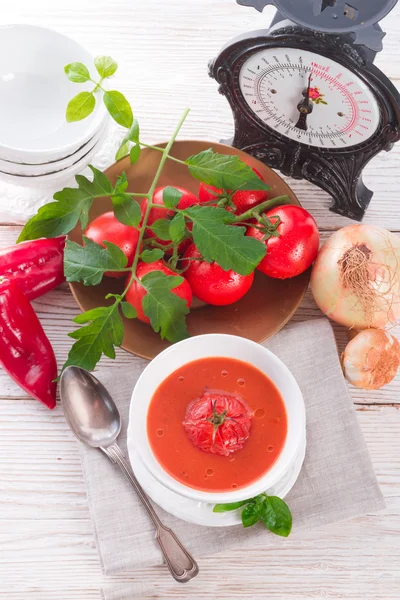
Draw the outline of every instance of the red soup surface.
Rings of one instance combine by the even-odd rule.
[[[147,428],[150,445],[157,460],[172,477],[190,487],[209,492],[219,492],[242,488],[257,480],[271,468],[281,453],[287,434],[287,417],[283,399],[272,381],[258,369],[250,364],[236,359],[221,357],[210,357],[187,363],[167,377],[157,389],[150,403],[147,418]],[[240,448],[225,455],[202,450],[193,444],[183,424],[192,405],[208,393],[213,398],[231,394],[242,402],[241,406],[247,409],[247,422],[245,416],[244,429]],[[241,426],[232,418],[229,422],[237,428]],[[248,430],[248,416],[251,420]]]

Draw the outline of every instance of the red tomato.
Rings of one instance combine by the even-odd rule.
[[[250,413],[243,400],[238,396],[222,391],[205,391],[203,395],[189,404],[183,423],[185,431],[193,445],[203,451],[226,456],[242,448],[248,438],[251,424]]]
[[[145,323],[150,324],[149,318],[144,314],[142,306],[142,300],[147,293],[144,287],[138,282],[134,281],[130,287],[126,295],[126,301],[130,303],[137,311],[137,318]],[[166,266],[161,260],[149,264],[142,262],[139,263],[136,271],[137,278],[142,279],[147,274],[154,271],[160,271],[168,275],[176,275],[173,271]],[[175,295],[186,300],[188,307],[190,307],[192,300],[192,291],[188,283],[185,279],[182,284],[171,290]]]
[[[118,246],[124,253],[128,260],[127,266],[131,266],[132,264],[138,241],[139,231],[133,227],[125,225],[117,220],[112,211],[101,215],[93,220],[88,226],[83,234],[93,241],[105,247],[103,242],[108,241]],[[113,272],[107,272],[104,274],[113,277],[121,277],[126,275],[125,273]]]
[[[277,230],[280,237],[271,237],[264,242],[267,248],[267,253],[257,268],[267,275],[274,278],[283,279],[294,277],[302,273],[309,268],[317,256],[319,247],[319,235],[318,228],[314,219],[306,210],[299,206],[287,205],[272,209],[265,214],[272,222],[276,222],[275,216],[280,217],[281,221]],[[253,227],[249,227],[246,235],[253,237],[263,242],[263,233]]]
[[[161,206],[158,208],[152,208],[148,218],[147,225],[151,225],[158,219],[171,217],[175,214],[173,210],[169,210],[164,206],[163,199],[164,186],[156,188],[152,200],[153,203]],[[188,190],[178,186],[173,186],[183,194],[178,204],[178,209],[184,209],[199,203],[198,198]],[[141,206],[142,214],[143,216],[147,209],[148,202],[145,198]]]
[[[184,266],[189,265],[183,275],[189,283],[193,293],[196,297],[206,303],[213,305],[220,306],[232,304],[242,298],[248,291],[253,283],[254,273],[244,276],[237,273],[231,270],[225,271],[216,263],[210,263],[200,260],[184,261]],[[192,243],[184,254],[184,258],[200,258],[201,255],[196,246]]]
[[[232,200],[236,207],[236,214],[240,215],[264,201],[268,200],[268,192],[264,190],[249,191],[247,190],[240,191],[233,193]],[[202,182],[200,185],[199,194],[199,198],[200,204],[204,204],[213,200],[218,201],[218,195],[222,194],[223,190],[207,185]],[[254,168],[252,169],[260,179],[264,181],[260,173]]]

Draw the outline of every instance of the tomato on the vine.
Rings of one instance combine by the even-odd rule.
[[[253,191],[247,190],[239,190],[234,193],[231,200],[236,207],[236,214],[240,215],[264,201],[268,200],[268,192],[264,190],[257,190]],[[199,189],[199,198],[200,204],[208,203],[213,201],[218,202],[219,198],[223,194],[223,190],[207,185],[202,182]],[[264,180],[260,173],[255,168],[251,168],[255,173],[263,182]],[[233,210],[228,205],[227,210]]]
[[[132,265],[139,237],[139,231],[133,227],[124,224],[117,220],[113,212],[109,211],[99,216],[92,221],[85,230],[84,235],[93,241],[105,247],[104,241],[110,242],[118,246],[124,253],[128,260],[127,267]],[[125,272],[107,272],[104,274],[113,277],[120,277],[125,276]]]
[[[245,234],[265,243],[267,249],[267,253],[260,263],[257,268],[265,274],[274,278],[284,279],[294,277],[306,271],[314,261],[318,253],[319,245],[319,234],[317,225],[311,214],[301,207],[294,205],[284,205],[270,210],[264,214],[276,228],[276,232],[266,239],[263,231],[253,226],[249,227]],[[280,223],[276,225],[279,217]]]
[[[146,324],[150,324],[150,320],[144,313],[142,305],[142,301],[147,292],[143,286],[138,282],[134,281],[128,290],[125,299],[137,310],[137,318]],[[161,260],[150,263],[139,262],[136,271],[136,277],[140,280],[149,273],[155,271],[160,271],[166,275],[177,275],[173,271],[166,266]],[[185,279],[181,284],[171,290],[172,293],[186,301],[188,307],[190,307],[192,302],[192,291],[188,283]],[[127,286],[130,280],[129,276],[127,280]]]
[[[162,187],[157,187],[153,195],[152,203],[159,205],[159,207],[153,207],[150,211],[147,223],[148,226],[150,226],[159,219],[173,217],[174,213],[173,209],[168,209],[164,206],[163,197],[163,193],[166,186]],[[183,194],[182,195],[176,208],[182,209],[182,210],[199,203],[199,199],[187,189],[177,186],[172,186]],[[142,215],[144,216],[148,205],[147,198],[145,198],[141,206]]]
[[[254,273],[247,275],[238,274],[231,270],[225,271],[215,262],[209,263],[201,259],[201,255],[196,246],[192,243],[184,253],[183,266],[187,267],[183,274],[186,279],[189,283],[193,293],[197,298],[208,304],[219,306],[228,305],[240,300],[248,291],[253,283]]]

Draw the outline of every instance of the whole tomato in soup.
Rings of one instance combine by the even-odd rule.
[[[268,252],[257,268],[265,274],[273,278],[284,279],[294,277],[306,271],[314,261],[318,253],[319,245],[319,235],[318,228],[314,219],[306,210],[299,206],[293,205],[286,205],[272,209],[264,214],[274,226],[280,220],[273,235],[265,239],[265,234],[257,228],[250,226],[245,234],[265,243]]]
[[[192,402],[188,407],[183,423],[186,432],[193,445],[203,451],[226,456],[242,448],[250,433],[251,420],[249,410],[241,397],[222,391],[210,391],[206,390],[202,396]]]
[[[128,260],[127,267],[132,265],[139,237],[139,231],[133,227],[124,224],[117,220],[113,212],[109,211],[99,216],[92,221],[85,230],[84,235],[93,241],[105,247],[104,241],[110,242],[118,246],[124,253]],[[106,272],[105,275],[116,278],[125,276],[126,272]]]
[[[268,200],[268,192],[265,190],[257,190],[253,191],[249,190],[239,190],[234,193],[232,197],[232,201],[236,207],[236,214],[240,215],[264,201]],[[224,190],[213,187],[202,182],[199,189],[199,198],[200,204],[202,204],[214,201],[217,203],[219,199],[223,194]],[[251,168],[255,173],[263,182],[264,180],[260,173],[255,168]],[[227,210],[233,210],[230,206]]]
[[[248,291],[253,283],[254,273],[247,275],[241,275],[231,270],[227,271],[223,270],[216,262],[209,263],[201,259],[201,254],[195,245],[191,244],[184,254],[183,262],[183,266],[187,268],[183,275],[190,285],[193,293],[196,297],[205,303],[218,306],[229,305],[241,299]]]
[[[150,324],[149,318],[144,314],[142,302],[147,293],[144,287],[138,282],[135,280],[129,288],[125,297],[126,301],[130,303],[137,311],[137,318],[146,324]],[[166,275],[177,275],[173,271],[166,266],[161,260],[150,263],[140,262],[136,270],[136,275],[140,281],[145,275],[151,272],[160,271]],[[179,297],[184,299],[189,307],[191,306],[192,298],[192,291],[189,285],[185,279],[181,284],[171,290],[172,293]],[[127,284],[130,280],[130,279],[129,277]]]

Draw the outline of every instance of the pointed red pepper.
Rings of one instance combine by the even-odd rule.
[[[48,408],[53,409],[56,404],[56,391],[57,365],[53,349],[28,299],[13,281],[5,281],[0,286],[0,363],[18,385],[34,398],[45,404]]]
[[[25,242],[0,250],[0,279],[16,282],[27,298],[31,300],[44,294],[65,281],[63,266],[63,255],[65,243],[65,236],[49,239],[41,239]]]

